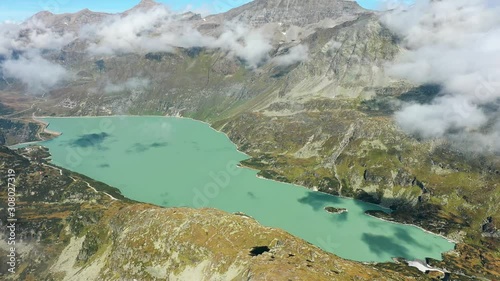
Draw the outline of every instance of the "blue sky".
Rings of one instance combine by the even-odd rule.
[[[10,20],[15,21],[21,21],[38,12],[44,10],[48,10],[55,13],[74,12],[87,8],[94,11],[113,12],[119,12],[131,8],[141,0],[109,0],[105,1],[101,0],[0,0],[0,21]],[[218,12],[222,12],[251,1],[247,0],[155,0],[161,2],[169,6],[176,11],[195,10],[213,13]],[[377,9],[381,7],[381,3],[385,0],[358,0],[358,3],[362,6],[369,9]]]

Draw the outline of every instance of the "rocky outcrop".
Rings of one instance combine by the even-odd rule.
[[[373,183],[379,183],[385,180],[387,180],[382,176],[380,176],[375,174],[369,170],[367,170],[369,169],[365,170],[363,174],[363,178],[366,182]]]
[[[497,238],[497,239],[500,238],[500,231],[496,226],[495,221],[494,223],[493,217],[490,216],[485,219],[482,226],[482,236],[486,237]]]
[[[324,208],[328,213],[339,214],[346,212],[347,212],[347,209],[343,208],[337,208],[329,206]]]
[[[397,185],[407,187],[416,185],[417,179],[416,181],[416,177],[413,176],[404,170],[403,169],[399,169],[395,178],[394,179],[394,184]]]
[[[76,261],[84,263],[88,261],[98,250],[103,241],[100,241],[100,240],[96,232],[90,232],[88,233],[87,233],[79,251],[77,258],[76,256]]]

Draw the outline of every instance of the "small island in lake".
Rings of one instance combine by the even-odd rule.
[[[340,214],[348,211],[347,209],[343,208],[337,208],[333,207],[329,206],[331,207],[326,207],[324,208],[327,212],[336,214]]]

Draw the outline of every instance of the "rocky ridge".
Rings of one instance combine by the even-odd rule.
[[[295,0],[256,0],[242,6],[221,14],[207,17],[207,22],[214,21],[220,22],[229,21],[245,22],[253,26],[258,27],[270,23],[277,23],[286,27],[295,26],[302,27],[320,22],[324,20],[334,20],[345,17],[355,17],[364,14],[368,14],[372,13],[360,7],[356,1],[344,0],[307,0],[303,1]]]

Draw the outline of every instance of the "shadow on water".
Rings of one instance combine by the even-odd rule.
[[[323,209],[324,205],[327,204],[333,204],[333,205],[342,203],[341,202],[341,200],[337,197],[336,197],[318,192],[308,192],[306,196],[301,198],[297,200],[298,202],[303,204],[310,205],[313,209],[317,211],[318,210]]]
[[[362,241],[368,245],[370,251],[378,256],[382,256],[384,254],[388,254],[392,257],[396,257],[411,258],[409,255],[409,250],[405,247],[401,245],[396,243],[389,237],[384,236],[380,235],[376,235],[367,233],[363,233],[362,237]]]
[[[110,135],[104,132],[98,134],[96,134],[98,133],[82,135],[77,138],[77,139],[69,141],[69,145],[72,147],[87,148],[93,147],[99,150],[106,150],[109,148],[102,146],[102,144],[106,139],[110,137]]]
[[[348,212],[343,212],[345,213],[335,214],[331,214],[331,219],[337,226],[341,226],[344,225],[345,221],[346,223],[348,219]]]
[[[348,213],[346,212],[342,213],[341,213],[334,216],[335,220],[338,221],[347,221],[348,217]]]
[[[169,199],[169,192],[164,192],[160,194],[159,195],[160,199],[161,197],[162,202],[159,204],[163,207],[168,207],[170,202],[169,203],[168,197]]]
[[[155,142],[151,144],[150,147],[155,148],[164,147],[168,145],[168,143],[167,142],[163,142],[159,143],[157,142]]]
[[[377,211],[382,211],[386,213],[390,213],[391,211],[390,209],[382,206],[376,203],[368,202],[363,201],[358,199],[354,199],[356,200],[353,200],[354,204],[358,206],[364,211],[372,210]]]
[[[153,142],[155,143],[147,144],[147,145],[140,143],[136,143],[130,148],[125,151],[128,153],[141,153],[153,148],[159,148],[168,146],[168,143],[166,142]]]
[[[430,251],[432,247],[428,245],[425,245],[417,241],[412,237],[410,235],[406,229],[399,227],[396,226],[394,227],[395,231],[395,236],[400,239],[409,244],[411,244],[426,250],[429,251]]]
[[[367,224],[370,228],[380,228],[380,223],[383,221],[368,221]]]
[[[252,199],[257,199],[257,198],[253,192],[247,192],[248,197]]]
[[[194,150],[199,151],[200,151],[200,147],[199,143],[195,141],[191,141],[191,145],[192,145]]]

